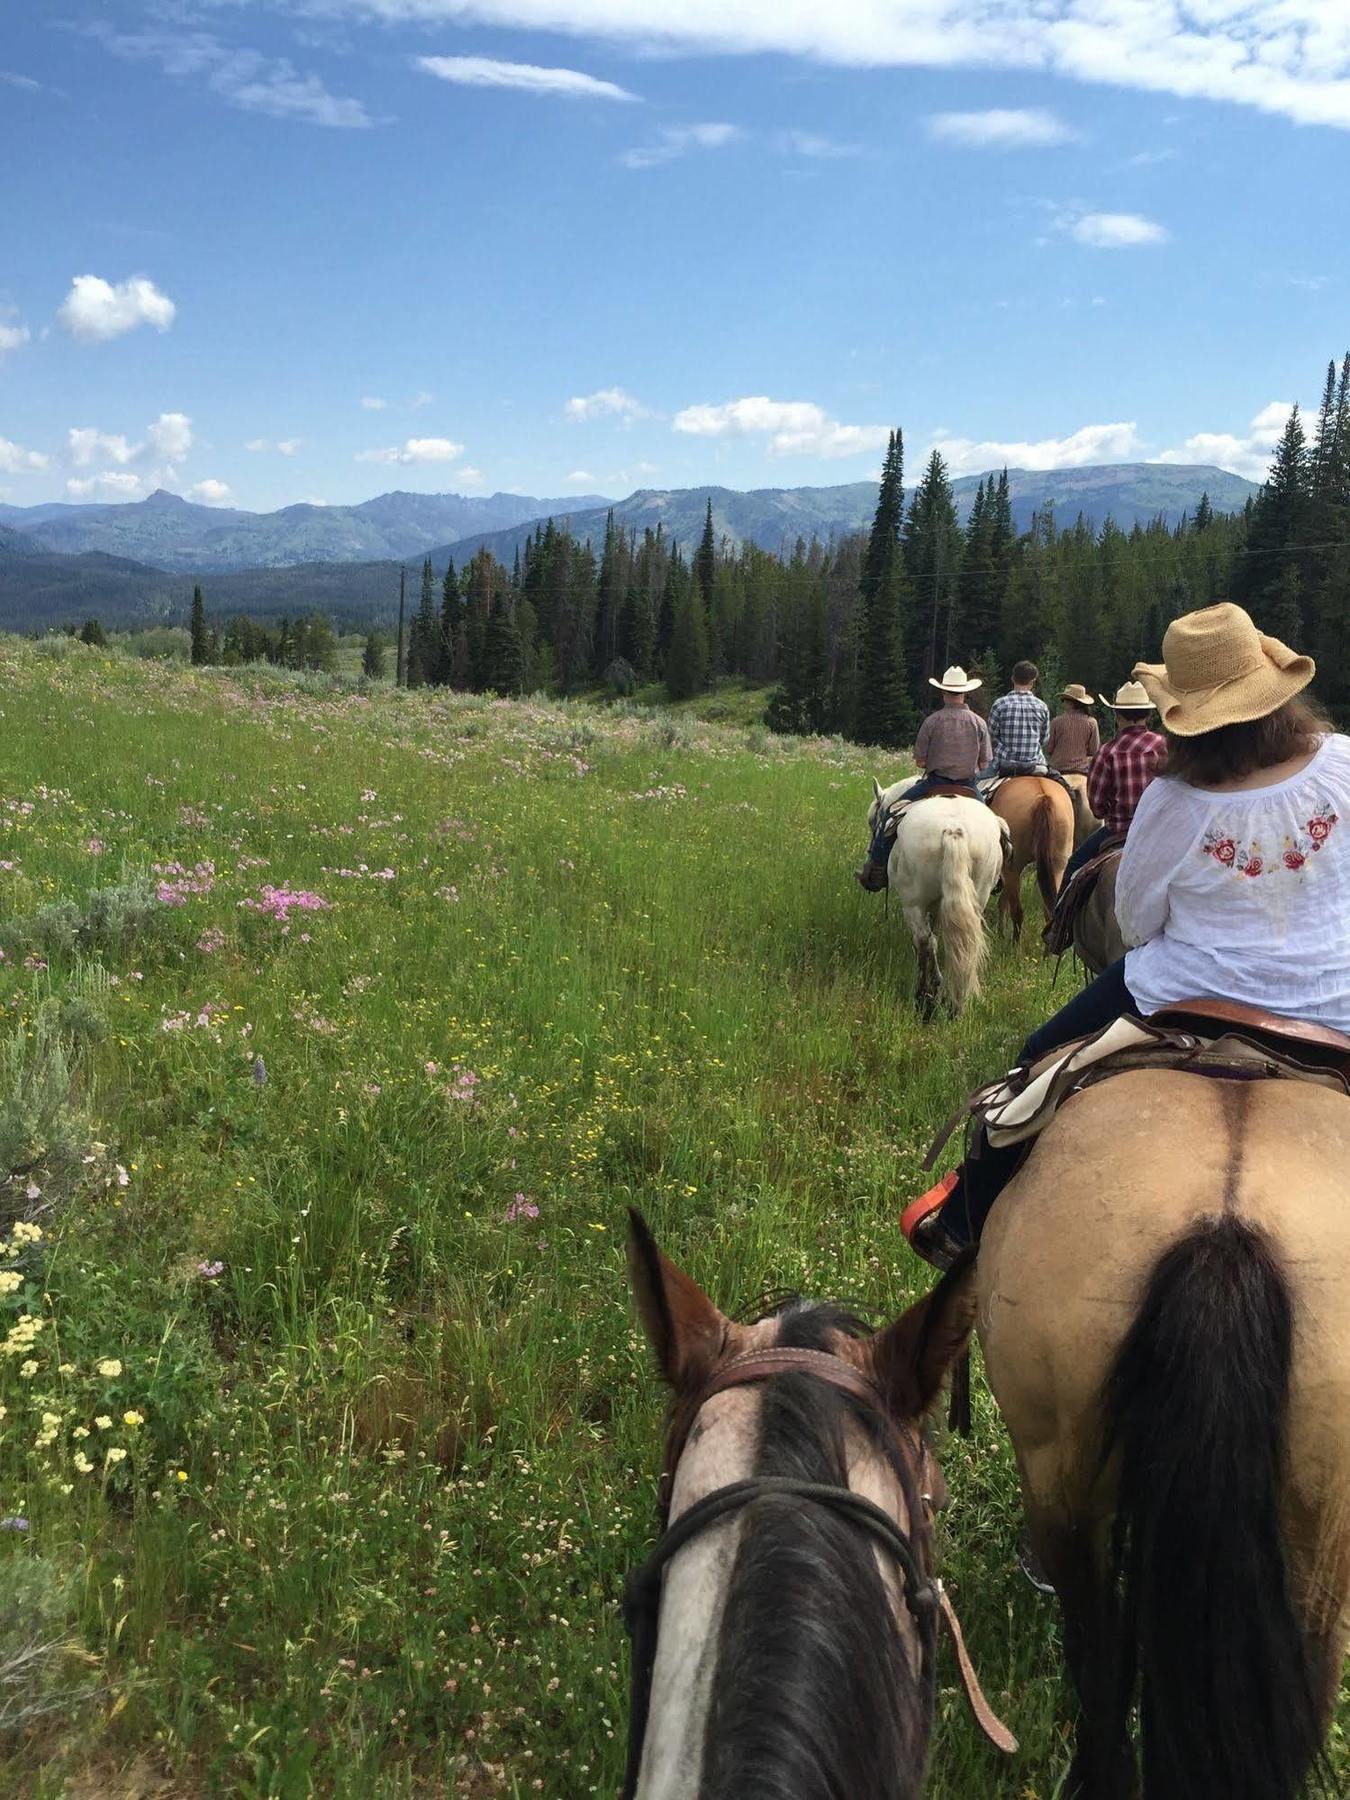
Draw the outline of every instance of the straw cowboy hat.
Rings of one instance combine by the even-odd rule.
[[[1194,736],[1233,724],[1261,719],[1289,701],[1310,683],[1316,671],[1313,659],[1260,632],[1244,609],[1227,601],[1177,618],[1168,628],[1163,641],[1163,665],[1137,664],[1133,672],[1159,709],[1164,727],[1177,736]]]
[[[929,677],[929,684],[947,693],[967,693],[982,687],[981,678],[969,678],[965,669],[959,666],[952,666],[947,669],[940,681],[934,677]]]
[[[1061,693],[1061,698],[1072,700],[1085,705],[1092,705],[1092,696],[1081,683],[1070,683]]]
[[[1121,684],[1113,701],[1102,695],[1098,696],[1102,704],[1114,710],[1152,710],[1153,702],[1148,691],[1140,682],[1132,680]]]

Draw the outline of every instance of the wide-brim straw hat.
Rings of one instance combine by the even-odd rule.
[[[1131,680],[1120,685],[1113,701],[1102,695],[1098,696],[1102,704],[1109,707],[1113,710],[1144,711],[1152,710],[1154,704],[1149,692],[1139,681]]]
[[[1165,727],[1176,736],[1195,736],[1229,725],[1261,719],[1280,708],[1310,684],[1315,674],[1315,660],[1260,632],[1248,614],[1235,604],[1226,602],[1179,617],[1168,628],[1163,641],[1163,665],[1137,664],[1133,672],[1158,708]]]
[[[941,680],[929,676],[929,684],[946,693],[967,693],[982,687],[982,679],[968,677],[965,669],[959,666],[952,666],[946,670]]]
[[[1061,698],[1072,700],[1084,705],[1092,705],[1092,696],[1081,683],[1072,683],[1062,690]]]

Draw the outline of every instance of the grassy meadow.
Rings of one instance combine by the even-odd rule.
[[[856,748],[653,711],[374,691],[253,671],[200,672],[83,648],[0,642],[0,1136],[0,1350],[0,1794],[612,1796],[622,1771],[627,1661],[618,1604],[622,1575],[651,1539],[663,1398],[629,1308],[623,1266],[625,1207],[641,1205],[667,1248],[731,1311],[785,1286],[894,1313],[927,1285],[896,1227],[933,1127],[1052,1004],[1048,972],[1002,945],[987,995],[961,1021],[919,1030],[907,1003],[912,961],[898,916],[854,888],[872,762]],[[1010,1456],[982,1390],[973,1440],[948,1444],[944,1565],[986,1686],[1025,1746],[1007,1765],[979,1741],[945,1671],[930,1791],[939,1800],[1051,1800],[1067,1759],[1053,1615],[1016,1573],[1017,1501]]]

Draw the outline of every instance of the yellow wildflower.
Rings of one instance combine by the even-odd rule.
[[[29,1379],[38,1372],[39,1365],[35,1360],[29,1359],[20,1365],[19,1372],[21,1378]]]
[[[96,1417],[94,1422],[96,1427],[100,1430],[105,1430],[111,1427],[113,1421],[109,1415],[101,1415]]]
[[[143,1423],[143,1415],[134,1410],[129,1410],[123,1413],[123,1424],[130,1428],[136,1428]]]
[[[83,1452],[76,1452],[74,1456],[74,1465],[81,1474],[88,1474],[92,1472],[94,1465],[91,1460],[86,1457]]]
[[[104,1359],[97,1364],[97,1371],[100,1376],[111,1379],[120,1376],[122,1372],[122,1363],[116,1359]]]
[[[105,1455],[105,1464],[115,1464],[125,1459],[127,1452],[124,1448],[117,1446],[110,1446]]]

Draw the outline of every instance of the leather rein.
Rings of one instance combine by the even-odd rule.
[[[762,1498],[787,1497],[828,1509],[865,1532],[889,1555],[900,1574],[904,1599],[919,1635],[923,1686],[930,1718],[936,1692],[936,1636],[940,1620],[954,1644],[966,1695],[978,1725],[995,1746],[1008,1754],[1017,1750],[1017,1741],[988,1706],[965,1648],[958,1619],[940,1581],[929,1573],[933,1504],[931,1492],[914,1490],[922,1482],[930,1453],[920,1435],[906,1432],[892,1419],[875,1384],[852,1364],[829,1352],[786,1346],[749,1352],[730,1361],[713,1375],[668,1441],[661,1478],[660,1506],[663,1531],[648,1559],[628,1574],[622,1609],[631,1644],[632,1664],[627,1761],[622,1800],[635,1800],[650,1709],[663,1578],[673,1558],[700,1534]],[[700,1410],[715,1395],[734,1387],[760,1383],[784,1373],[805,1373],[866,1406],[882,1423],[891,1442],[891,1461],[915,1526],[908,1532],[872,1501],[848,1488],[783,1477],[755,1476],[712,1490],[670,1524],[667,1520],[675,1473]]]

